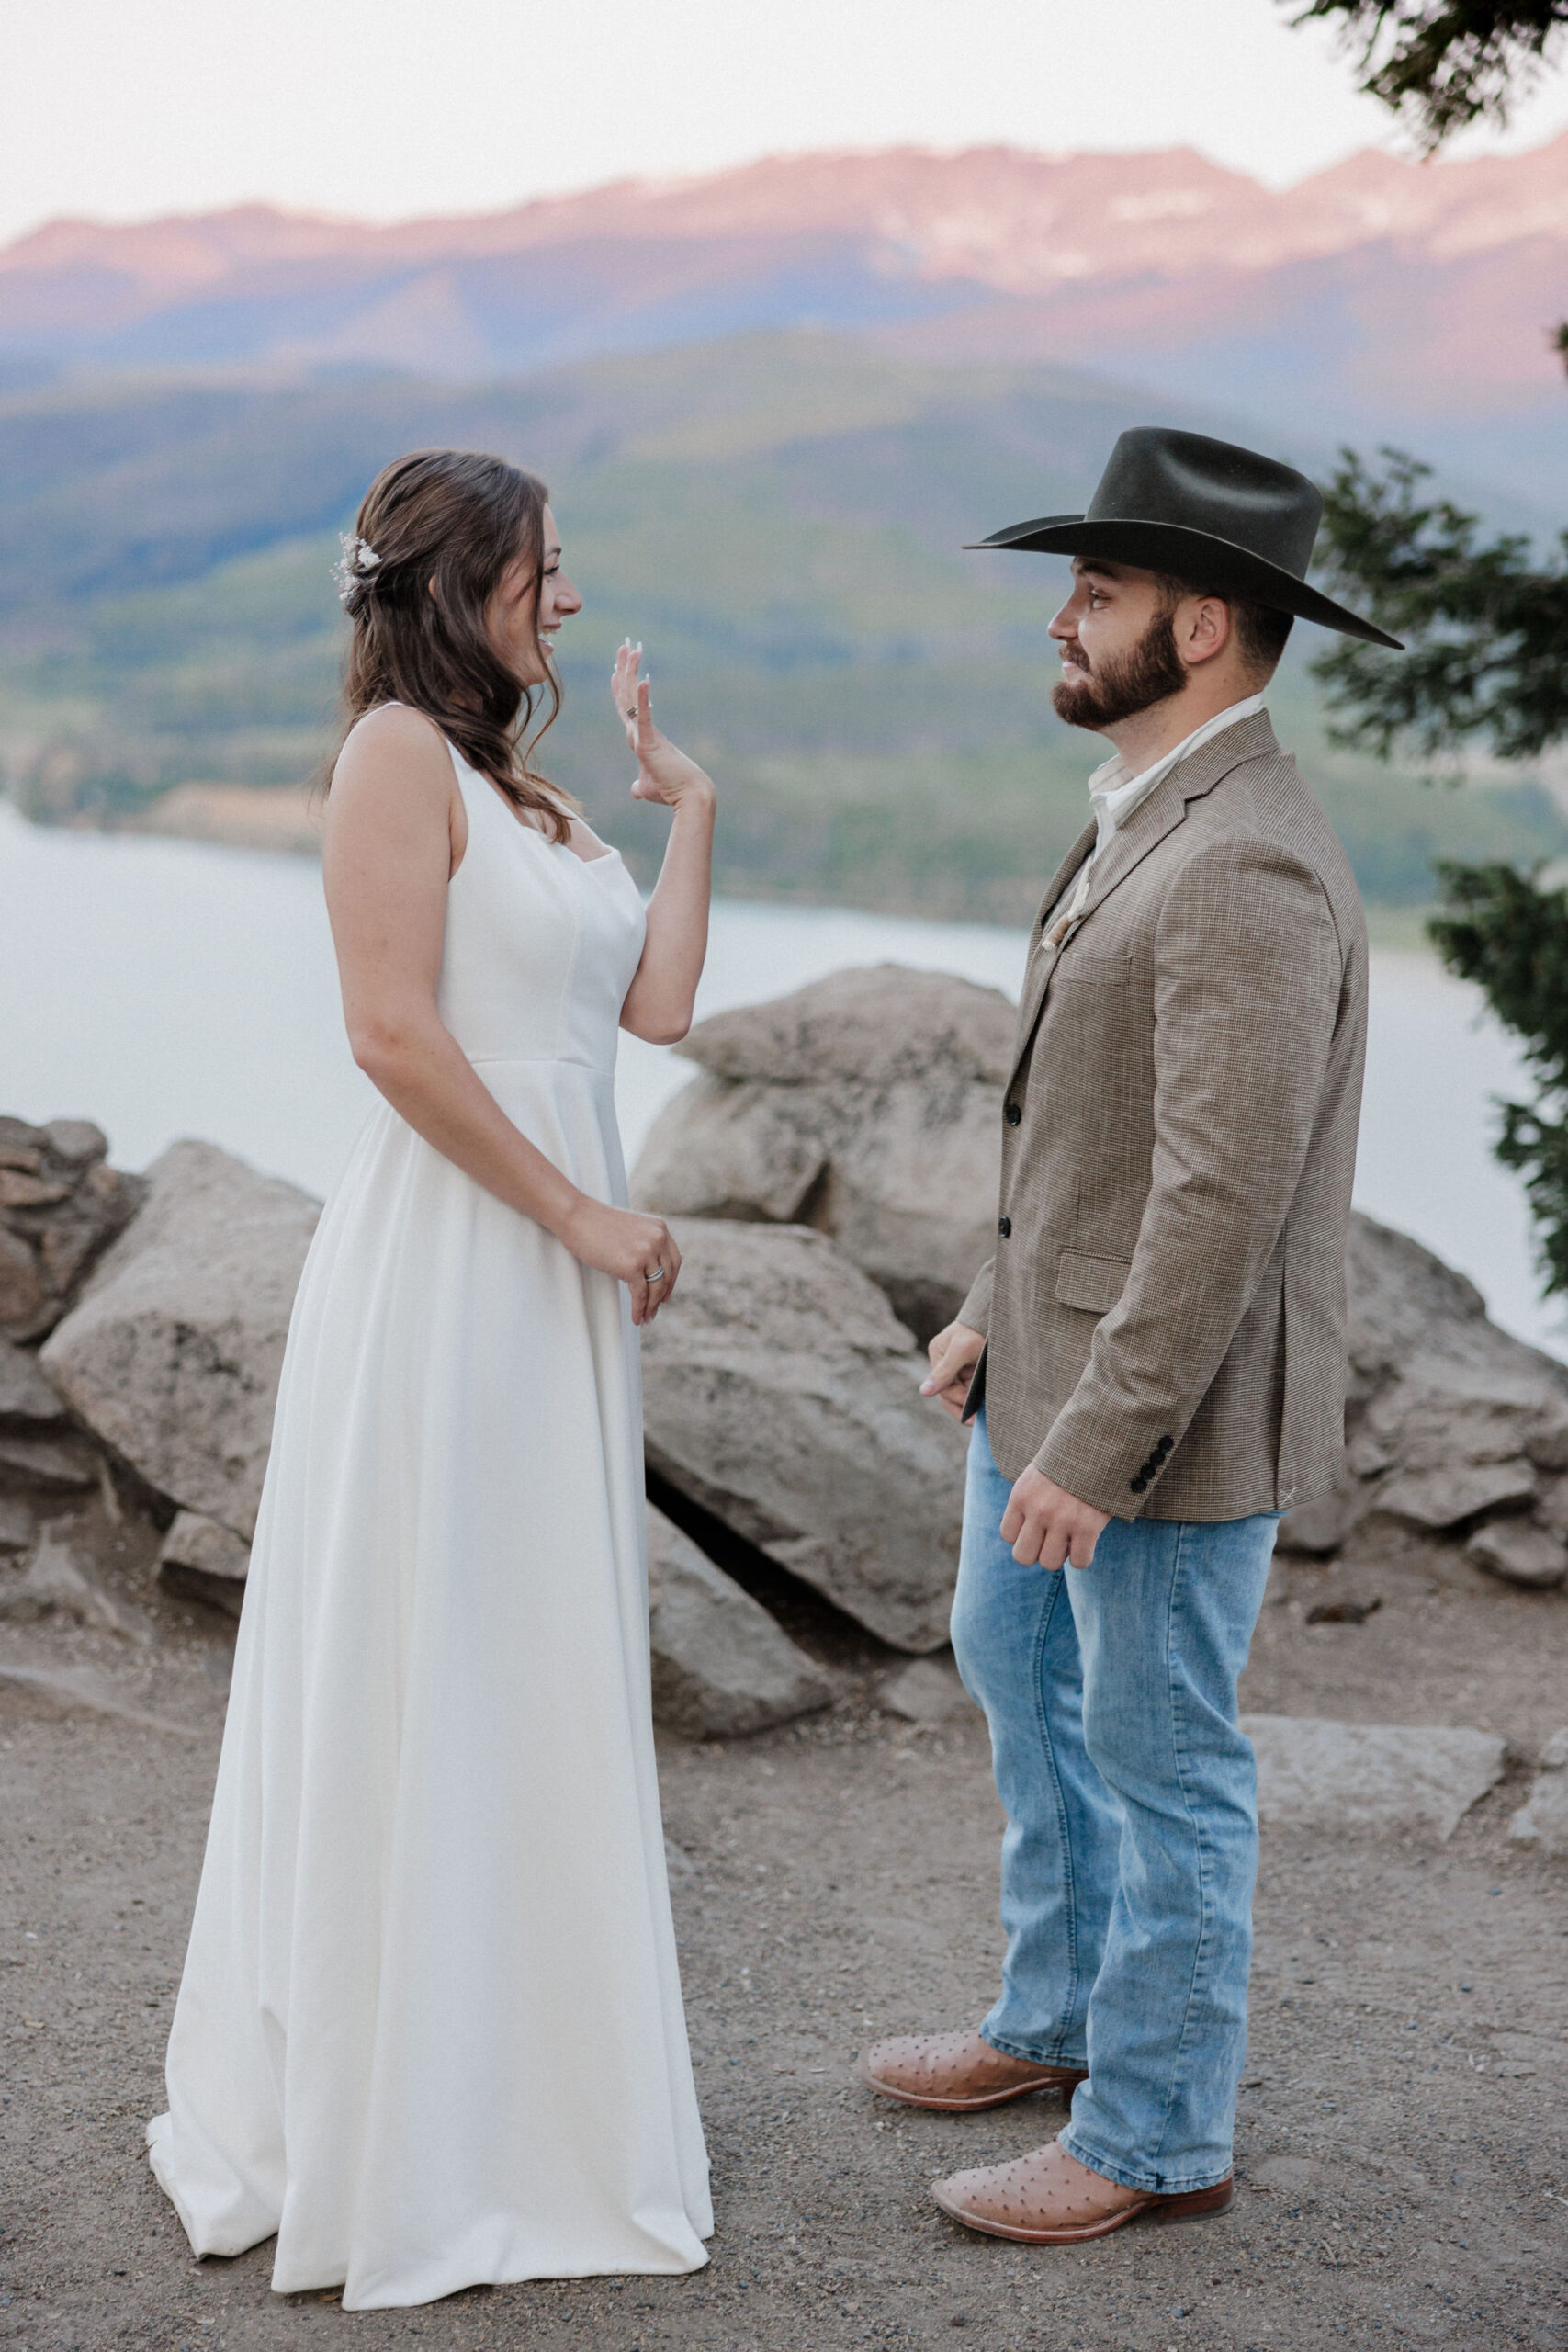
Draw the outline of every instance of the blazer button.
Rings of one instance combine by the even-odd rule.
[[[1010,1218],[1003,1215],[998,1220],[998,1235],[1004,1238],[1010,1238],[1012,1229]]]
[[[1010,1127],[1016,1127],[1021,1124],[1022,1114],[1020,1105],[1010,1101],[1006,1107],[1005,1114],[1006,1122]]]
[[[1136,1494],[1142,1494],[1146,1490],[1148,1480],[1141,1475],[1134,1477],[1130,1482],[1130,1490]]]
[[[1163,1455],[1168,1454],[1173,1449],[1174,1440],[1167,1433],[1158,1442],[1158,1452]]]

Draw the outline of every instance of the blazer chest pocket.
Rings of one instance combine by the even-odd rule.
[[[1130,955],[1117,956],[1086,954],[1076,951],[1070,942],[1064,951],[1053,976],[1053,985],[1074,983],[1101,986],[1126,986],[1130,982],[1133,958]]]
[[[1055,1293],[1058,1302],[1081,1310],[1103,1314],[1113,1306],[1121,1296],[1130,1271],[1130,1261],[1094,1255],[1067,1248],[1058,1253]]]

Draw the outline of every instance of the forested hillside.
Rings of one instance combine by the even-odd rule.
[[[329,738],[341,627],[328,571],[362,487],[401,449],[440,441],[496,448],[547,473],[586,609],[564,640],[567,708],[544,761],[646,869],[661,820],[626,803],[626,755],[602,692],[615,644],[627,631],[646,643],[661,718],[724,781],[721,882],[728,889],[1017,920],[1083,817],[1083,780],[1099,750],[1050,718],[1045,628],[1065,575],[1040,558],[966,555],[962,544],[1020,516],[1080,505],[1117,431],[1150,414],[1149,396],[1061,370],[923,367],[823,334],[795,334],[641,354],[496,385],[454,385],[354,370],[302,381],[118,379],[17,392],[0,402],[0,750],[9,790],[39,818],[115,821],[188,780],[274,784],[304,778]],[[1274,696],[1374,899],[1409,906],[1429,899],[1432,855],[1538,857],[1568,852],[1568,829],[1539,782],[1445,789],[1324,750],[1302,646]],[[1280,445],[1257,425],[1169,401],[1164,417]],[[1305,440],[1280,451],[1322,471],[1331,452]]]

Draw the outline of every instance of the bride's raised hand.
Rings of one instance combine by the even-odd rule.
[[[687,799],[712,796],[715,788],[705,772],[663,736],[651,718],[649,678],[640,673],[642,648],[624,641],[617,654],[612,679],[612,694],[629,746],[638,762],[638,774],[630,790],[634,797],[659,802],[677,808]]]

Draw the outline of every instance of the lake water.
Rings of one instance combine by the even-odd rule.
[[[34,830],[0,803],[0,1109],[38,1122],[58,1114],[93,1117],[109,1134],[118,1164],[140,1169],[176,1136],[203,1136],[320,1193],[332,1184],[370,1102],[370,1090],[344,1045],[331,947],[314,861],[152,839]],[[1522,1085],[1517,1052],[1473,990],[1420,955],[1382,951],[1372,956],[1371,1042],[1357,1185],[1358,1205],[1420,1239],[1478,1283],[1498,1321],[1523,1337],[1568,1356],[1563,1307],[1539,1304],[1522,1193],[1489,1156],[1494,1096]],[[782,993],[844,966],[890,961],[954,972],[1018,995],[1026,945],[1023,933],[862,913],[720,901],[698,1015]],[[671,1051],[624,1038],[617,1091],[630,1162],[659,1108],[692,1072]]]

